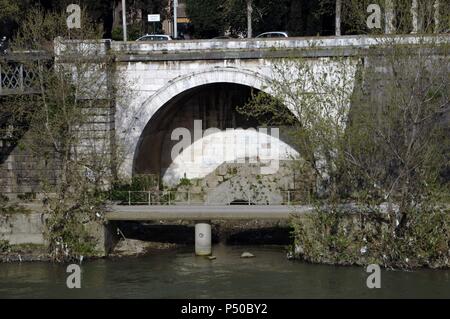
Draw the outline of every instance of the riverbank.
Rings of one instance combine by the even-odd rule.
[[[399,228],[400,223],[396,214],[389,214],[385,211],[369,208],[365,209],[359,208],[352,210],[329,207],[325,210],[319,210],[306,216],[299,216],[292,219],[294,242],[290,254],[292,258],[312,263],[349,266],[363,266],[371,264],[376,264],[389,269],[405,269],[409,270],[421,268],[442,269],[450,269],[450,215],[448,210],[433,209],[429,211],[424,209],[410,214],[404,227]]]
[[[83,257],[84,260],[94,260],[102,258],[109,258],[114,259],[126,257],[137,257],[159,253],[162,251],[168,251],[184,247],[184,245],[167,243],[151,242],[147,242],[136,240],[129,239],[125,240],[120,240],[112,252],[106,256],[102,257]],[[3,251],[0,251],[0,263],[15,263],[38,262],[52,262],[48,252],[48,248],[44,245],[24,244],[19,245],[8,245],[8,247],[4,247]]]
[[[405,269],[428,268],[450,268],[450,221],[449,214],[440,212],[420,213],[411,216],[404,234],[396,234],[396,216],[381,210],[364,210],[356,206],[350,206],[343,210],[331,207],[314,213],[295,216],[290,220],[235,220],[231,221],[219,220],[211,221],[212,229],[212,242],[230,245],[282,245],[291,247],[288,257],[310,263],[349,266],[365,266],[369,264],[377,264],[385,268]],[[83,256],[84,260],[108,257],[122,258],[128,256],[141,256],[187,246],[191,247],[194,243],[194,222],[181,221],[123,222],[112,222],[108,223],[94,222],[84,225],[99,253],[94,256]],[[0,262],[17,262],[50,261],[44,238],[46,218],[42,213],[14,213],[0,215]]]

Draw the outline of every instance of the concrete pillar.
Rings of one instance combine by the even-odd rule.
[[[211,224],[207,222],[200,222],[195,225],[195,251],[196,255],[201,256],[206,256],[211,255],[212,251],[212,249]]]

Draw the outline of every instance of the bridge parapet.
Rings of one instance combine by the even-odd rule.
[[[287,57],[295,55],[319,57],[324,56],[349,56],[361,54],[362,50],[394,44],[401,45],[424,45],[428,43],[450,43],[450,34],[442,35],[418,36],[417,35],[367,36],[310,37],[265,39],[207,40],[174,41],[154,42],[111,42],[111,51],[119,61],[172,60],[199,60],[233,58],[242,59],[253,58]]]
[[[366,35],[321,37],[300,37],[267,39],[199,40],[140,42],[130,42],[103,40],[69,40],[55,39],[55,53],[58,60],[62,62],[76,58],[85,57],[93,61],[110,57],[120,62],[160,61],[207,60],[240,59],[249,59],[287,57],[295,56],[318,57],[351,56],[360,55],[361,51],[393,44],[406,45],[446,44],[450,43],[450,34],[438,34],[425,36],[411,35],[392,35],[370,36]]]

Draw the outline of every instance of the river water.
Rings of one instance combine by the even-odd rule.
[[[214,246],[215,260],[211,261],[203,257],[195,257],[192,247],[154,253],[147,256],[116,259],[105,259],[86,262],[82,263],[82,289],[67,289],[66,284],[66,266],[46,263],[0,264],[0,298],[450,298],[450,271],[434,270],[423,270],[411,272],[393,271],[382,271],[381,279],[382,289],[368,289],[366,285],[367,274],[363,267],[340,267],[309,264],[287,260],[283,247],[221,246]],[[252,253],[257,257],[249,259],[241,259],[240,256],[245,250]]]

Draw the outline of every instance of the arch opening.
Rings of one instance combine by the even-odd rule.
[[[175,96],[166,103],[153,115],[143,131],[136,149],[133,165],[133,174],[149,174],[159,176],[164,183],[175,185],[183,178],[203,178],[231,158],[223,156],[223,161],[217,149],[224,148],[226,153],[228,148],[241,148],[243,135],[251,144],[266,138],[271,138],[270,142],[282,150],[284,158],[296,155],[296,151],[283,141],[289,138],[282,133],[276,137],[272,137],[269,129],[265,134],[258,131],[260,124],[256,119],[247,117],[237,111],[238,107],[245,105],[259,90],[246,85],[221,82],[201,85],[187,90]],[[189,147],[181,147],[182,155],[188,154],[194,154],[194,164],[187,164],[184,156],[174,157],[172,153],[175,146],[180,143],[181,137],[172,136],[173,132],[178,129],[189,134]],[[212,155],[197,162],[195,145],[201,143],[203,152]],[[250,160],[249,156],[255,158],[260,154],[244,151],[245,157],[238,160]],[[214,133],[207,136],[198,136],[198,127],[202,133],[209,132],[211,128],[218,129]],[[234,145],[229,146],[229,140],[225,139],[231,135],[234,139]],[[233,159],[237,161],[240,153],[238,149]]]

